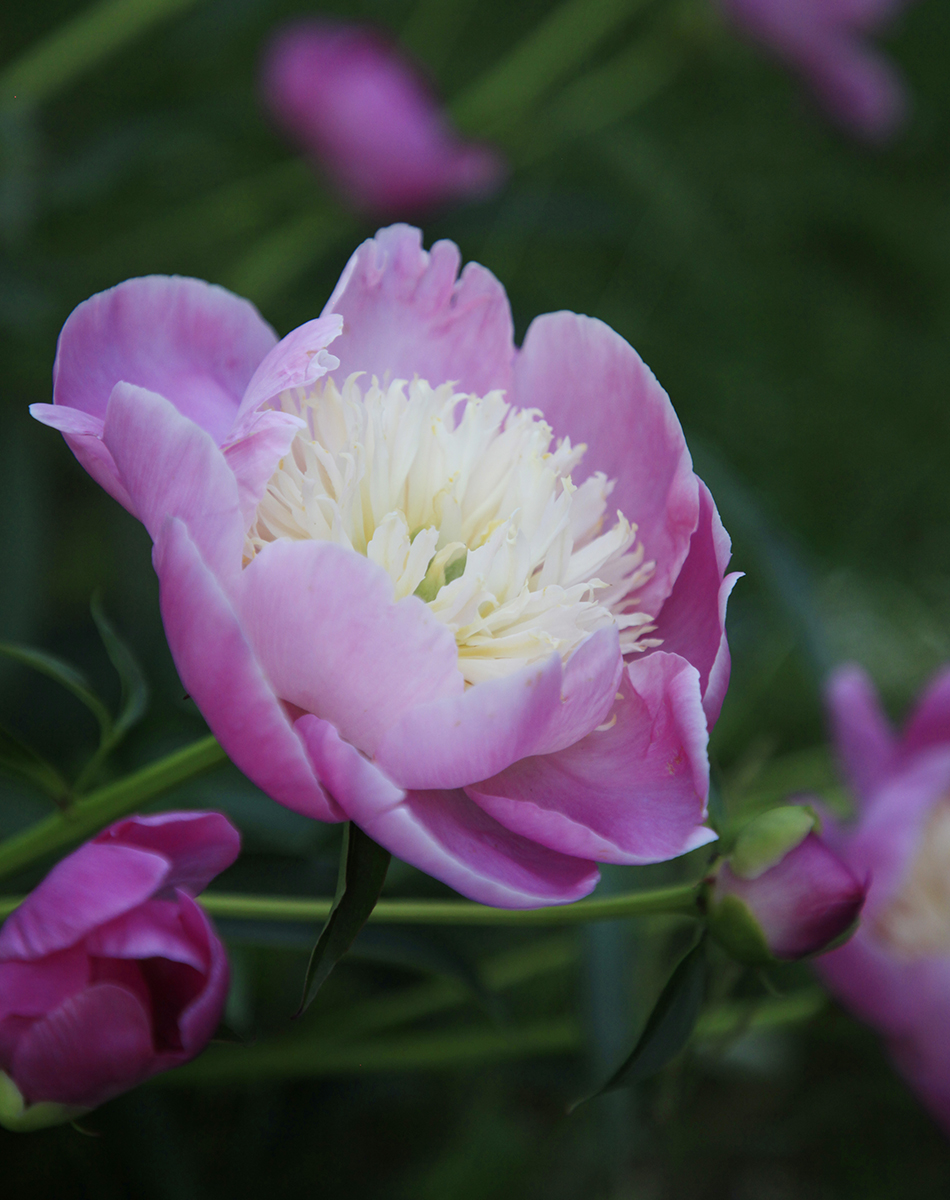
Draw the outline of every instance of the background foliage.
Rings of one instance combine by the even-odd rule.
[[[320,9],[385,24],[423,59],[471,132],[494,134],[513,156],[511,183],[495,200],[429,221],[425,238],[451,237],[507,285],[520,337],[533,315],[563,307],[604,318],[636,346],[669,391],[746,570],[729,610],[734,679],[712,746],[720,796],[732,807],[768,802],[805,787],[840,796],[824,740],[819,681],[831,662],[854,658],[872,670],[895,714],[950,651],[950,499],[946,470],[950,360],[950,73],[950,8],[931,0],[910,11],[888,49],[903,66],[917,100],[912,126],[890,150],[872,153],[841,138],[803,100],[790,80],[723,31],[706,3],[632,3],[620,29],[527,103],[511,103],[492,69],[552,11],[550,0],[367,0]],[[565,1107],[625,1054],[690,930],[673,918],[560,932],[369,930],[289,1035],[313,929],[225,923],[236,977],[227,1020],[250,1045],[242,1078],[203,1063],[111,1103],[86,1122],[95,1139],[65,1128],[20,1138],[0,1131],[4,1186],[17,1196],[201,1198],[321,1194],[379,1198],[638,1197],[671,1200],[944,1197],[950,1184],[950,1153],[865,1030],[816,1000],[809,1020],[718,1029],[710,1018],[685,1058],[636,1091],[605,1095],[565,1117]],[[85,476],[58,437],[28,420],[27,403],[47,400],[56,333],[76,302],[132,274],[181,272],[211,279],[250,296],[281,334],[319,312],[352,248],[374,228],[341,210],[266,124],[253,89],[261,42],[277,21],[306,10],[290,0],[178,0],[164,18],[55,90],[39,105],[0,108],[0,510],[3,514],[0,639],[36,645],[77,663],[113,702],[119,689],[88,606],[95,589],[150,680],[151,707],[105,768],[116,776],[202,734],[204,722],[183,695],[162,635],[145,531]],[[227,766],[160,801],[223,808],[242,826],[246,853],[221,883],[225,889],[331,895],[339,834],[278,808]],[[95,746],[95,722],[68,693],[14,663],[0,662],[0,718],[72,779]],[[0,51],[10,64],[81,11],[72,0],[4,7]],[[49,802],[23,784],[0,778],[0,833],[9,833],[48,812]],[[700,862],[606,873],[603,890],[695,876]],[[439,895],[438,884],[394,863],[386,895]],[[721,965],[716,988],[761,999],[764,986]],[[772,980],[783,991],[810,986],[798,967]]]

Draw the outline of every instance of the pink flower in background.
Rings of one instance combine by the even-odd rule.
[[[131,818],[115,823],[59,863],[0,928],[0,1122],[14,1128],[35,1128],[76,1116],[155,1074],[192,1059],[207,1044],[219,1022],[227,994],[229,973],[225,952],[210,923],[192,897],[238,856],[240,836],[221,814],[195,811]]]
[[[906,6],[906,0],[717,0],[725,16],[744,34],[763,45],[802,77],[832,117],[851,132],[872,140],[887,138],[899,127],[906,115],[907,99],[899,74],[891,62],[871,45],[868,35],[882,29]]]
[[[858,932],[846,945],[823,957],[817,965],[822,978],[842,1003],[884,1035],[896,1064],[946,1130],[950,1133],[950,670],[945,670],[926,691],[899,737],[894,735],[865,673],[855,668],[843,668],[831,679],[829,701],[839,755],[859,808],[855,826],[837,831],[836,847],[857,875],[871,879],[868,897]]]
[[[646,863],[677,856],[714,838],[704,823],[708,784],[707,731],[718,715],[730,672],[724,627],[729,543],[708,490],[696,477],[671,401],[630,346],[602,322],[564,312],[537,317],[517,351],[505,291],[487,270],[471,263],[457,279],[460,255],[449,241],[423,251],[419,230],[394,225],[357,249],[321,316],[278,340],[249,303],[199,281],[159,277],[131,280],[78,306],[62,330],[54,372],[54,404],[33,406],[34,416],[60,430],[88,471],[146,525],[152,537],[166,632],[184,686],[235,763],[278,802],[324,821],[351,819],[390,851],[479,901],[522,908],[573,901],[595,887],[597,862]]]
[[[506,170],[500,156],[488,146],[463,141],[452,127],[445,111],[416,68],[385,35],[368,27],[311,19],[290,25],[276,35],[265,54],[260,87],[267,107],[282,130],[320,165],[335,188],[357,208],[381,216],[413,216],[447,203],[489,195],[501,185]]]

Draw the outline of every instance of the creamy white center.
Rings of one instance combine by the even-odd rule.
[[[900,888],[876,922],[877,933],[899,951],[912,957],[950,953],[950,797],[946,797],[935,806],[926,824],[918,851]]]
[[[596,473],[575,488],[569,474],[587,449],[564,439],[552,448],[553,434],[539,411],[513,409],[498,391],[482,397],[460,395],[448,384],[435,388],[420,379],[380,387],[375,379],[364,393],[355,374],[340,389],[329,379],[312,388],[287,391],[274,403],[306,421],[271,480],[246,538],[245,561],[276,538],[329,540],[366,556],[390,574],[397,599],[416,593],[455,635],[461,672],[469,684],[504,675],[558,652],[564,660],[597,628],[616,626],[624,654],[657,645],[650,616],[636,610],[636,592],[653,574],[635,529],[619,511],[614,524],[603,533],[611,482]]]

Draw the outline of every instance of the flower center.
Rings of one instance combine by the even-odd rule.
[[[905,881],[876,923],[877,932],[896,949],[912,957],[950,953],[950,795],[936,805],[927,822],[919,849]]]
[[[461,673],[470,684],[507,674],[558,651],[564,661],[595,629],[616,626],[624,654],[660,644],[643,636],[654,629],[649,615],[636,611],[635,593],[653,574],[635,529],[618,511],[613,527],[602,533],[612,483],[597,473],[575,488],[569,475],[587,448],[563,439],[552,449],[553,433],[537,410],[515,410],[497,391],[481,397],[458,394],[449,383],[434,389],[422,379],[380,387],[375,379],[363,395],[355,374],[339,390],[332,380],[322,380],[315,388],[286,390],[275,403],[306,421],[269,483],[245,540],[245,562],[275,538],[330,540],[365,555],[389,573],[398,599],[415,593],[455,635]]]

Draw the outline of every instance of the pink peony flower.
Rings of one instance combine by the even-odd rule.
[[[832,117],[851,132],[871,140],[884,139],[897,129],[906,117],[907,99],[898,73],[889,60],[868,44],[867,35],[884,27],[905,6],[906,0],[718,0],[726,17],[741,31],[773,52],[803,78]]]
[[[34,1128],[72,1118],[152,1076],[191,1059],[205,1047],[219,1022],[227,994],[229,973],[223,946],[193,896],[238,856],[240,836],[221,814],[194,811],[129,818],[112,825],[59,863],[0,928],[0,1122],[14,1128]]]
[[[356,208],[382,216],[413,216],[449,202],[487,195],[499,188],[506,170],[500,156],[486,145],[464,142],[450,125],[447,115],[415,66],[381,33],[367,27],[324,20],[302,20],[277,33],[265,55],[261,78],[261,93],[277,124],[322,167],[330,181]]]
[[[857,874],[871,880],[860,930],[846,945],[823,957],[817,965],[823,980],[844,1005],[884,1035],[897,1066],[945,1128],[950,1133],[950,670],[945,670],[927,690],[898,738],[893,734],[868,678],[858,668],[843,668],[831,679],[828,694],[838,752],[860,809],[855,826],[837,831],[836,847]]]
[[[569,902],[589,892],[599,878],[593,862],[648,863],[681,854],[715,837],[703,823],[708,785],[707,731],[718,715],[730,671],[724,628],[729,544],[708,491],[696,477],[670,400],[630,346],[600,321],[563,312],[537,318],[516,352],[505,291],[488,271],[471,263],[457,280],[460,252],[448,241],[423,252],[419,230],[394,225],[357,249],[323,313],[279,342],[249,303],[195,280],[156,277],[128,281],[79,305],[62,330],[54,373],[54,404],[33,406],[35,417],[59,429],[88,471],[146,525],[152,537],[166,632],[183,684],[234,762],[275,800],[323,821],[351,819],[387,849],[479,901],[515,908]]]

